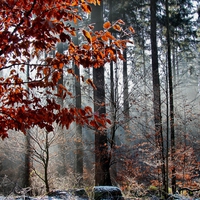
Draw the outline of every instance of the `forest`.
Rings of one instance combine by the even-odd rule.
[[[0,196],[8,197],[21,194],[35,196],[44,196],[55,190],[63,191],[83,188],[91,199],[92,190],[94,186],[113,186],[121,189],[124,199],[149,199],[154,197],[158,199],[200,199],[200,4],[198,0],[48,0],[0,0],[0,186]]]

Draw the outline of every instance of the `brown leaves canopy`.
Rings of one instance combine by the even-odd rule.
[[[92,114],[92,110],[88,107],[84,109],[70,108],[72,109],[63,108],[55,101],[55,97],[65,98],[66,95],[71,96],[71,93],[63,86],[58,84],[63,72],[63,67],[74,61],[77,66],[90,67],[100,67],[111,60],[116,61],[118,55],[122,58],[120,50],[126,47],[127,40],[119,40],[112,36],[108,29],[112,28],[125,34],[122,29],[123,21],[119,20],[113,25],[109,22],[104,23],[104,31],[93,32],[91,26],[81,31],[86,39],[84,44],[78,46],[73,43],[71,37],[76,35],[76,28],[69,24],[76,24],[82,18],[78,13],[78,8],[82,8],[82,12],[91,13],[91,8],[89,4],[99,5],[101,0],[59,0],[55,1],[49,0],[31,0],[27,1],[21,0],[16,1],[12,0],[2,0],[0,3],[0,67],[0,137],[4,138],[8,136],[8,129],[19,130],[26,133],[26,129],[37,125],[41,128],[46,128],[48,131],[52,131],[52,123],[56,122],[68,128],[70,124],[74,121],[81,124],[85,124],[97,126],[105,126],[106,121],[105,116],[100,120]],[[48,55],[55,47],[58,42],[63,42],[68,43],[68,49],[65,54],[56,53],[55,57],[46,56],[45,58],[42,54]],[[32,75],[27,80],[27,65]],[[88,80],[87,82],[94,87],[92,81]],[[74,76],[72,69],[67,71]]]

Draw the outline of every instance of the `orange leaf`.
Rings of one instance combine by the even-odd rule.
[[[122,20],[120,19],[116,22],[123,25],[126,23]]]
[[[104,35],[100,38],[104,41],[108,41],[109,38]]]
[[[112,40],[115,40],[115,38],[108,30],[105,34],[105,36]]]
[[[94,89],[97,89],[92,80],[91,79],[87,79],[86,82],[87,83],[91,85]]]
[[[55,85],[61,77],[61,74],[57,71],[55,71],[52,75],[52,80]]]
[[[73,74],[74,76],[74,70],[72,69],[67,69],[67,71],[69,74]]]
[[[135,31],[132,27],[129,27],[129,29],[134,35]]]
[[[83,47],[84,49],[88,50],[92,47],[90,45],[84,44]]]
[[[87,2],[92,4],[96,4],[96,1],[94,0],[87,0]]]
[[[120,42],[119,41],[115,41],[114,43],[119,49],[120,47]]]
[[[64,67],[64,63],[59,63],[59,69],[62,69]]]
[[[83,30],[83,33],[86,38],[90,44],[92,42],[92,38],[89,32],[85,30]]]
[[[97,4],[100,5],[101,1],[102,0],[97,0]]]
[[[105,29],[109,29],[111,27],[111,23],[108,21],[104,23],[103,28]]]
[[[83,10],[84,11],[87,13],[90,13],[91,12],[91,8],[88,4],[82,3],[81,7]]]
[[[43,70],[43,72],[45,76],[49,74],[50,73],[50,69],[47,67],[46,66]]]
[[[121,27],[117,24],[116,23],[113,27],[113,29],[114,29],[120,32],[121,31]]]

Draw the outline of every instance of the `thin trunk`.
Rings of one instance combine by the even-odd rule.
[[[26,137],[26,147],[25,162],[25,174],[24,187],[29,187],[31,186],[31,182],[30,177],[32,165],[31,160],[31,154],[30,141],[29,130],[27,130]]]
[[[75,175],[79,177],[78,179],[79,181],[77,186],[79,187],[83,185],[83,148],[82,130],[82,126],[78,124],[76,124],[76,145],[75,162]],[[81,95],[81,85],[79,77],[80,77],[80,71],[79,67],[74,64],[73,68],[74,68],[75,73],[77,77],[75,80],[75,97],[76,95],[75,104],[76,108],[81,108],[81,104],[82,100]],[[79,41],[78,40],[78,31],[77,34],[77,38],[76,36],[73,40],[75,45],[78,45]]]
[[[116,107],[115,92],[114,87],[115,89],[114,76],[114,65],[113,61],[111,61],[110,66],[110,96],[111,118],[113,125],[111,128],[110,133],[110,148],[111,146],[110,155],[110,160],[114,161],[115,159],[113,154],[112,153],[113,149],[115,145],[115,137],[117,126],[116,128],[117,124],[116,125],[117,118]],[[109,16],[109,20],[112,24],[112,16],[113,0],[110,0],[109,3],[109,11],[110,9]],[[112,175],[114,178],[114,180],[117,176],[117,163],[113,162],[115,164],[112,167]]]
[[[79,177],[79,181],[78,185],[79,187],[83,185],[83,151],[82,130],[82,126],[78,124],[76,124],[76,153],[75,168],[75,172]],[[80,80],[75,79],[75,86],[76,104],[76,108],[81,108],[81,87]],[[80,77],[80,70],[75,64],[74,69],[75,67],[75,73],[77,77]],[[78,44],[78,38],[77,36],[74,42],[77,46]]]
[[[58,53],[63,54],[64,49],[63,48],[63,43],[58,43],[57,48]],[[60,104],[63,108],[63,99],[62,98],[58,98],[59,105]],[[58,84],[63,84],[63,75],[62,73],[60,80],[59,78]]]
[[[48,173],[49,159],[49,145],[48,136],[48,132],[46,132],[46,139],[45,150],[46,158],[45,156],[44,171],[44,176],[45,176],[44,178],[46,187],[46,191],[48,194],[49,190],[49,186]]]
[[[115,97],[114,86],[115,88],[114,79],[114,75],[113,62],[111,62],[110,65],[110,85],[111,93],[110,97],[111,107],[111,119],[113,123],[113,126],[111,127],[110,136],[110,144],[111,148],[110,155],[110,160],[111,158],[111,153],[113,146],[114,148],[115,140],[116,127],[117,115],[116,110]],[[114,171],[115,173],[117,172],[117,168],[115,163],[115,167]],[[112,158],[113,160],[113,157]]]
[[[115,115],[117,114],[116,111],[116,107],[115,92],[114,87],[115,89],[114,76],[114,65],[113,61],[111,61],[110,66],[110,88],[111,92],[110,95],[111,109],[111,113],[113,125],[111,129],[111,150],[114,144],[115,134],[116,126],[116,122],[115,124],[117,116]],[[109,9],[110,11],[109,16],[109,20],[112,24],[112,9],[113,7],[112,2],[113,4],[112,0],[110,0],[109,3]]]
[[[59,130],[62,136],[62,143],[60,144],[58,144],[59,150],[59,157],[61,158],[59,158],[61,162],[61,166],[59,166],[58,171],[60,174],[61,175],[65,175],[66,171],[65,169],[66,165],[65,146],[64,140],[65,142],[65,134],[61,126],[59,129]],[[63,54],[64,49],[63,48],[63,43],[58,43],[57,47],[57,51],[62,54]],[[58,98],[58,102],[61,106],[62,108],[63,106],[63,100],[62,98]],[[62,73],[61,77],[58,82],[58,84],[62,84],[63,86],[63,73]],[[63,70],[61,71],[63,72]]]
[[[124,115],[125,122],[127,122],[126,126],[125,124],[125,129],[126,133],[128,141],[130,140],[130,136],[127,135],[128,134],[129,134],[128,132],[129,128],[129,124],[128,122],[130,117],[129,108],[129,98],[128,85],[128,81],[127,64],[127,49],[124,49],[123,54],[123,58],[124,56],[125,61],[123,61],[123,95]],[[125,11],[123,8],[123,17],[125,20]],[[123,4],[125,4],[125,1],[123,0]]]
[[[168,72],[169,90],[169,94],[170,112],[170,121],[171,139],[171,152],[172,170],[172,175],[171,182],[173,195],[176,191],[176,178],[175,161],[175,137],[174,120],[174,107],[173,90],[173,82],[171,60],[171,47],[170,36],[169,23],[169,19],[168,0],[166,0],[166,17],[167,21],[166,25],[167,31],[167,44],[168,52],[167,50],[168,60]]]
[[[169,92],[168,81],[169,83],[168,78],[168,68],[166,64],[166,128],[167,126],[166,131],[166,186],[167,192],[166,190],[167,194],[169,192],[168,190],[169,180],[168,182],[169,168],[169,142],[170,140],[169,135],[170,137],[169,132],[170,134],[169,129]]]
[[[160,90],[160,85],[159,74],[158,59],[157,40],[156,29],[157,31],[156,14],[157,9],[156,0],[151,0],[150,11],[151,9],[151,39],[152,59],[152,66],[153,86],[153,92],[154,98],[153,102],[154,110],[154,115],[155,131],[155,135],[156,145],[159,152],[158,158],[159,158],[161,163],[162,181],[164,191],[166,191],[165,171],[165,162],[164,153],[163,142],[162,123],[161,107]]]
[[[143,72],[144,79],[143,77],[144,83],[144,92],[145,98],[144,103],[145,101],[144,105],[145,104],[144,106],[145,114],[144,113],[145,117],[144,115],[145,119],[145,125],[144,134],[146,135],[148,131],[147,130],[148,119],[147,108],[148,99],[147,98],[147,79],[146,75],[147,77],[146,66],[145,50],[144,30],[142,29],[142,47],[143,63],[143,70],[144,74]]]
[[[124,105],[124,113],[125,121],[128,121],[130,117],[129,108],[129,100],[128,95],[129,97],[128,88],[128,80],[127,65],[127,50],[124,50],[123,52],[123,56],[126,61],[123,62],[123,85],[124,89],[123,89]],[[128,124],[126,129],[130,129],[129,128]]]
[[[29,133],[29,130],[27,130],[26,137],[26,147],[25,162],[25,180],[24,187],[29,187],[31,186],[31,182],[30,177],[32,165],[31,156],[31,148],[30,143],[31,141]],[[28,61],[27,68],[27,82],[29,79],[29,75],[30,77],[29,70],[29,63]],[[27,89],[29,92],[29,89],[27,85]]]

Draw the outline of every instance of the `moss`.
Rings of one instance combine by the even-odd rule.
[[[149,191],[157,191],[158,189],[159,188],[153,185],[150,185],[149,187]]]

